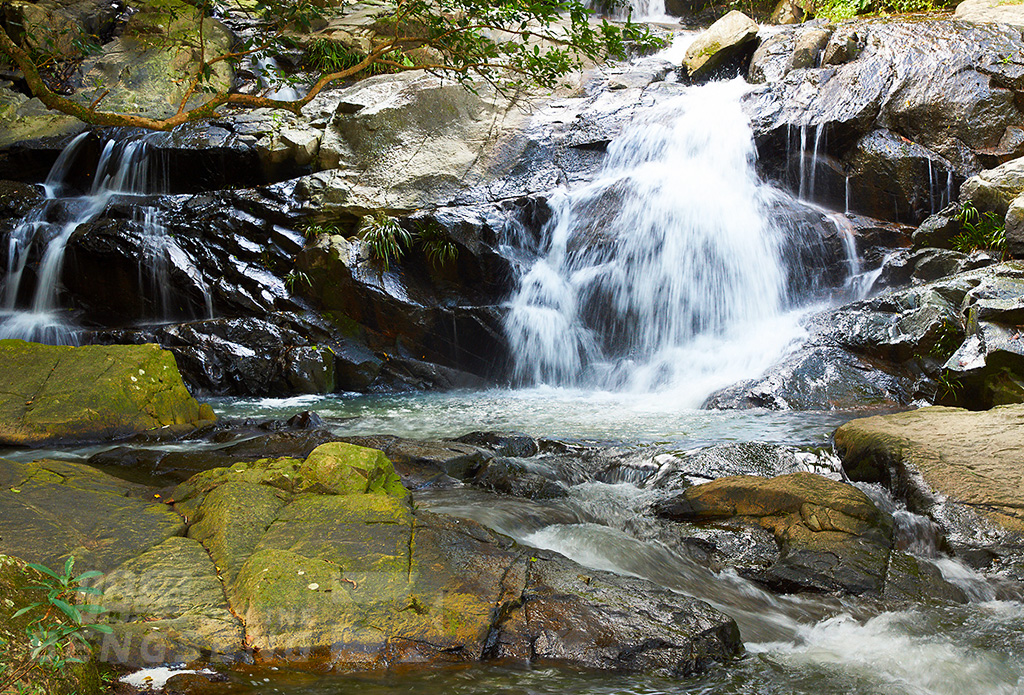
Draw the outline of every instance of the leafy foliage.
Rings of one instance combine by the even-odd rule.
[[[90,123],[168,130],[181,123],[213,117],[225,106],[274,107],[297,113],[330,83],[355,76],[417,67],[453,77],[470,86],[475,79],[483,79],[503,88],[516,89],[531,83],[553,88],[563,76],[587,62],[625,56],[630,47],[647,51],[664,43],[645,29],[628,21],[620,25],[594,19],[593,12],[578,0],[393,0],[382,5],[375,19],[376,36],[366,56],[344,50],[325,41],[310,45],[310,64],[322,73],[305,96],[293,101],[282,101],[259,95],[226,91],[216,72],[225,63],[233,66],[259,55],[272,55],[293,46],[295,33],[309,33],[314,26],[322,25],[330,13],[345,11],[316,0],[231,0],[228,9],[234,16],[245,15],[261,29],[225,53],[216,53],[203,38],[212,0],[200,0],[196,3],[194,40],[179,31],[156,32],[146,40],[169,50],[187,47],[192,60],[182,75],[184,90],[177,114],[163,119],[99,110],[100,97],[90,105],[58,93],[23,46],[18,46],[6,32],[0,29],[0,53],[5,54],[24,72],[31,92],[50,108],[68,113]],[[189,19],[187,12],[174,17],[175,23]]]
[[[826,0],[820,4],[815,3],[815,16],[823,18],[836,22],[851,18],[855,16],[873,13],[882,14],[902,14],[932,12],[949,3],[943,0]]]
[[[970,253],[974,251],[983,249],[992,251],[1000,255],[1005,254],[1006,249],[1005,228],[1003,220],[996,214],[992,212],[980,213],[971,203],[967,203],[962,206],[958,218],[963,228],[962,232],[953,238],[952,243],[953,249],[963,253]]]
[[[69,557],[60,572],[38,564],[28,563],[25,567],[39,574],[39,580],[28,588],[43,593],[41,599],[20,608],[11,616],[12,620],[24,616],[33,617],[24,629],[28,647],[20,650],[13,644],[3,645],[8,656],[0,666],[0,692],[6,693],[11,689],[26,690],[20,686],[27,680],[32,681],[31,675],[35,669],[62,671],[69,665],[84,662],[82,655],[89,654],[91,649],[86,638],[88,631],[110,633],[111,629],[108,625],[86,623],[86,616],[106,612],[99,605],[79,603],[80,596],[100,594],[99,590],[82,583],[101,575],[94,571],[74,574],[74,557]]]
[[[960,346],[963,341],[963,329],[959,324],[953,321],[946,319],[940,325],[938,334],[928,353],[937,358],[945,360],[949,358]]]
[[[416,234],[416,243],[419,247],[430,264],[439,269],[458,258],[458,248],[445,231],[435,223],[426,225]]]
[[[382,272],[387,272],[390,268],[391,264],[399,262],[404,255],[406,249],[412,245],[412,235],[406,230],[393,218],[381,212],[363,217],[359,227],[359,236],[366,246],[372,259],[379,264]]]
[[[367,58],[366,54],[350,50],[342,43],[325,39],[317,39],[307,48],[306,57],[306,64],[314,70],[327,73],[338,72],[351,69],[359,65]],[[394,50],[381,56],[381,60],[370,63],[360,74],[374,75],[399,72],[404,69],[410,69],[416,67],[411,58],[400,51]]]

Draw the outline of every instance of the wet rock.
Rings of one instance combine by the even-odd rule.
[[[736,384],[711,394],[704,402],[702,408],[755,408],[807,410],[828,409],[844,410],[865,407],[893,407],[913,399],[913,377],[898,368],[885,370],[883,365],[834,346],[809,344],[772,367],[761,377]]]
[[[996,25],[980,26],[943,20],[907,21],[857,19],[837,27],[826,45],[820,67],[791,69],[797,35],[807,29],[785,27],[769,39],[774,47],[757,53],[751,64],[751,77],[766,83],[746,96],[745,107],[751,115],[763,168],[773,170],[787,169],[794,150],[793,131],[798,127],[820,132],[818,155],[840,163],[841,172],[855,171],[856,143],[874,131],[885,130],[907,145],[909,160],[901,157],[898,148],[882,158],[896,168],[918,169],[931,163],[930,179],[904,177],[913,187],[891,184],[889,193],[905,203],[885,209],[878,197],[851,180],[851,207],[859,212],[862,205],[874,205],[872,216],[918,223],[929,211],[949,202],[948,181],[955,196],[958,183],[982,169],[982,158],[990,162],[996,151],[1011,150],[1012,132],[1023,124],[1017,107],[1014,56],[1020,53],[1022,39],[1013,28]],[[950,68],[936,84],[934,61]],[[1008,66],[993,56],[1010,56]],[[865,166],[862,173],[870,179],[871,169]],[[920,47],[920,51],[907,51],[908,46]]]
[[[508,457],[496,457],[489,460],[471,481],[477,486],[497,492],[530,499],[550,499],[564,497],[568,494],[567,489],[555,476],[557,472],[531,459]]]
[[[507,349],[497,310],[488,307],[442,305],[438,297],[439,290],[430,283],[418,282],[401,268],[393,267],[385,271],[373,262],[363,244],[339,236],[322,236],[315,244],[304,249],[297,259],[297,266],[310,280],[309,293],[340,324],[355,322],[379,337],[381,350],[396,343],[414,346],[419,354],[397,354],[406,362],[397,366],[413,371],[410,376],[416,379],[415,363],[418,359],[490,379],[504,371]]]
[[[947,249],[952,247],[953,238],[962,232],[963,228],[959,218],[961,207],[958,203],[953,203],[925,219],[913,233],[914,248],[930,247]]]
[[[555,554],[528,551],[474,523],[412,509],[402,488],[343,489],[334,484],[352,470],[352,458],[387,462],[379,452],[333,443],[329,452],[317,459],[318,449],[304,462],[294,459],[258,462],[205,473],[176,489],[175,507],[194,522],[188,536],[201,541],[223,573],[228,604],[245,625],[246,642],[258,661],[269,664],[317,659],[348,668],[373,668],[386,652],[389,663],[458,663],[497,659],[525,664],[553,662],[595,668],[682,674],[698,672],[740,648],[735,623],[702,603],[675,595],[642,581],[586,570]]]
[[[190,395],[182,381],[172,354],[154,345],[62,347],[46,346],[18,340],[2,340],[0,344],[0,358],[6,366],[0,381],[3,397],[0,401],[0,440],[8,445],[35,446],[55,442],[99,441],[123,437],[150,429],[168,426],[194,426],[215,417],[209,405],[201,405]]]
[[[714,23],[707,30],[697,37],[687,50],[682,62],[687,70],[691,80],[702,81],[707,79],[718,70],[726,67],[730,63],[741,59],[742,54],[751,52],[758,32],[758,24],[738,10],[733,10]]]
[[[898,494],[912,511],[928,516],[942,528],[951,547],[959,553],[981,548],[991,551],[988,562],[991,570],[1007,569],[1024,561],[1020,551],[1024,525],[1020,495],[1023,488],[1017,454],[1024,412],[1021,405],[1007,405],[980,412],[940,407],[931,407],[905,413],[854,420],[840,427],[835,434],[835,445],[852,479],[881,482]]]
[[[36,186],[15,181],[0,180],[0,220],[16,219],[23,217],[36,205],[42,200],[43,196]]]
[[[870,216],[898,221],[912,222],[924,219],[935,207],[937,201],[949,202],[946,177],[942,173],[953,171],[953,164],[931,151],[888,130],[874,130],[858,140],[846,161],[846,171],[850,193],[848,203],[850,207]]]
[[[26,464],[0,459],[0,513],[4,520],[4,531],[0,536],[0,552],[51,567],[62,567],[68,556],[74,555],[78,571],[96,570],[105,572],[183,532],[185,523],[169,507],[154,499],[152,489],[116,478],[81,464],[44,460]]]
[[[1006,252],[1013,258],[1024,258],[1024,196],[1018,195],[1009,205],[1004,221],[1004,236],[1006,243]]]
[[[416,440],[393,437],[348,437],[345,441],[381,449],[394,464],[406,485],[413,488],[429,485],[447,486],[456,480],[470,480],[494,454],[486,449],[468,443],[443,441]]]
[[[480,431],[469,433],[460,437],[456,441],[461,442],[488,449],[501,456],[528,457],[536,455],[539,451],[538,443],[534,438],[526,434],[518,432],[501,432]]]
[[[839,591],[860,594],[880,592],[883,587],[889,552],[892,546],[893,519],[878,509],[863,492],[850,485],[807,473],[796,473],[769,479],[744,476],[724,478],[689,488],[680,495],[656,505],[656,514],[667,518],[706,524],[724,522],[736,518],[754,523],[772,531],[781,549],[780,559],[767,569],[761,580],[777,590]]]

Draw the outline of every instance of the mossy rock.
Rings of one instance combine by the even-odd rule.
[[[41,607],[15,618],[14,614],[23,607],[46,599],[45,592],[35,586],[42,579],[37,572],[26,567],[21,560],[0,554],[0,663],[15,664],[28,657],[29,639],[26,630],[32,623],[45,615],[45,609]],[[99,672],[92,655],[84,655],[79,652],[75,658],[84,658],[84,663],[72,663],[59,670],[40,665],[33,666],[19,682],[8,692],[27,693],[33,695],[97,695],[101,692]]]
[[[40,446],[44,444],[110,440],[165,426],[191,427],[214,418],[212,408],[198,403],[189,393],[178,371],[173,354],[154,345],[96,346],[75,347],[42,345],[18,340],[0,340],[0,360],[5,367],[0,377],[0,444],[20,446]]]
[[[110,571],[122,563],[173,536],[182,535],[184,522],[170,507],[155,500],[150,489],[115,478],[86,465],[45,460],[25,464],[0,458],[0,517],[3,521],[0,533],[0,552],[48,566],[62,565],[68,556],[74,556],[81,570]]]

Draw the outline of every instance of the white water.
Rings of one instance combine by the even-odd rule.
[[[787,293],[786,228],[778,212],[769,212],[782,194],[759,181],[753,168],[756,155],[748,123],[738,101],[747,86],[738,80],[695,88],[647,112],[610,145],[604,170],[596,180],[577,189],[557,191],[550,202],[555,214],[546,226],[544,252],[521,280],[505,324],[515,362],[515,376],[522,385],[540,383],[643,392],[670,392],[680,405],[697,406],[711,391],[762,372],[801,340],[800,315]]]
[[[17,338],[51,344],[76,344],[78,328],[60,305],[61,277],[67,244],[75,230],[99,217],[115,197],[137,198],[164,192],[167,176],[150,153],[149,139],[109,140],[104,144],[88,191],[81,193],[71,190],[68,181],[87,145],[89,135],[82,133],[69,144],[54,163],[43,186],[45,199],[26,216],[9,236],[8,264],[0,314],[0,338]],[[142,234],[142,256],[139,260],[139,287],[146,287],[156,295],[160,317],[170,316],[169,257],[174,256],[188,262],[167,232],[159,209],[139,202],[133,212]],[[30,298],[26,304],[25,271],[34,246],[40,254]],[[207,292],[207,311],[212,314],[212,305]]]

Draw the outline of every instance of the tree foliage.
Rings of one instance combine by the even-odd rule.
[[[646,29],[630,22],[615,24],[597,19],[579,0],[396,0],[382,6],[373,23],[377,34],[369,52],[341,54],[322,44],[315,81],[303,97],[289,101],[272,98],[270,89],[261,94],[242,93],[220,86],[216,76],[221,63],[236,66],[259,55],[271,55],[294,46],[297,36],[308,35],[314,26],[346,8],[325,6],[321,0],[233,0],[227,11],[236,16],[247,15],[259,28],[224,52],[212,52],[203,35],[212,7],[199,0],[193,44],[185,47],[183,34],[171,32],[150,39],[168,50],[190,49],[192,58],[180,79],[184,88],[176,113],[163,119],[103,109],[103,94],[91,102],[62,93],[40,56],[12,39],[10,28],[0,27],[0,49],[23,73],[30,92],[48,107],[96,125],[141,127],[167,131],[182,123],[210,118],[226,107],[271,107],[297,113],[327,86],[359,75],[418,68],[453,77],[468,84],[479,78],[506,87],[529,83],[552,86],[562,77],[589,61],[624,55],[629,44],[648,49],[659,43]]]

